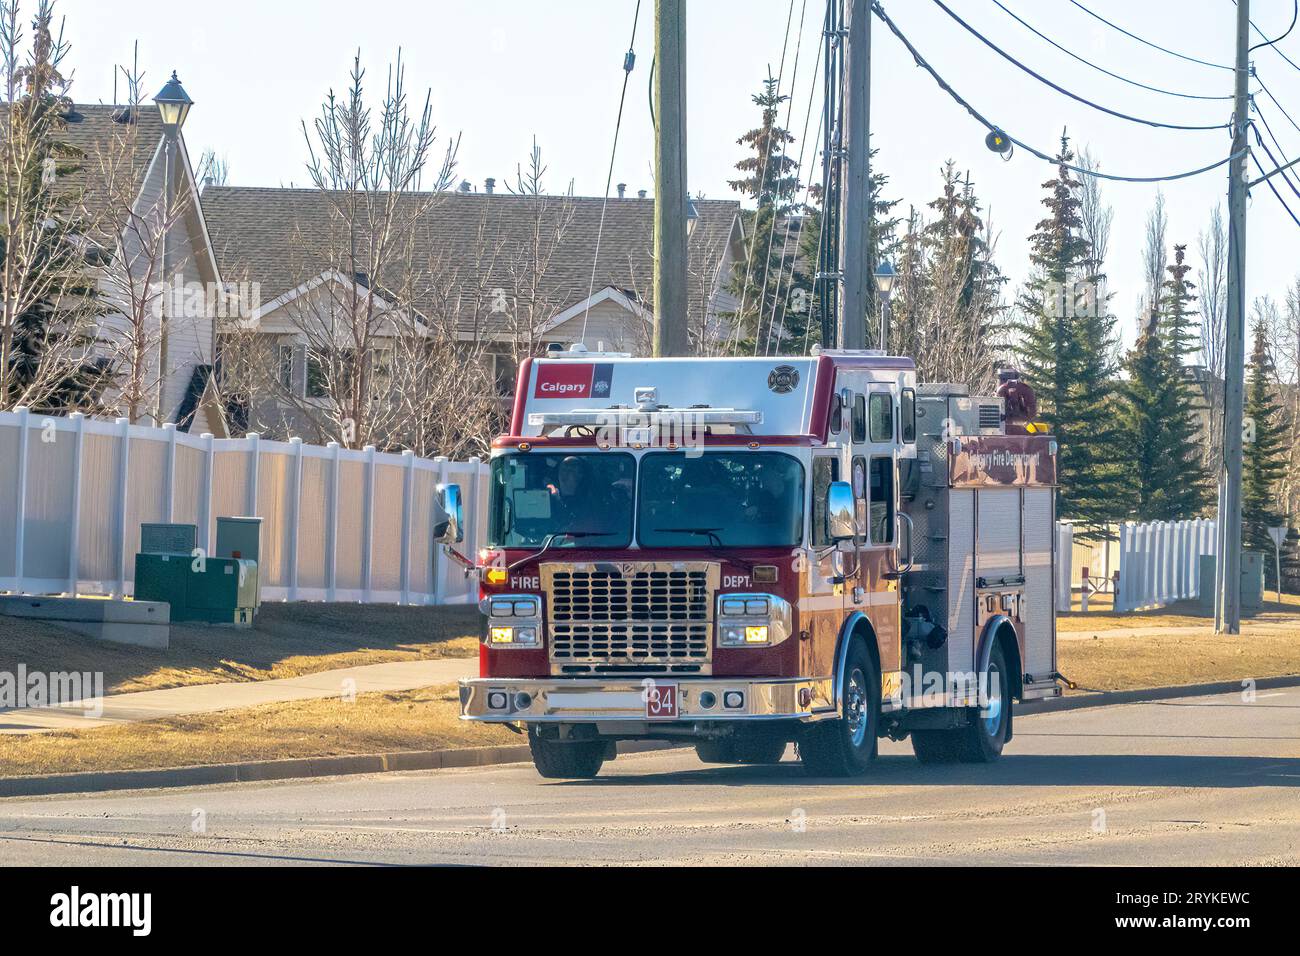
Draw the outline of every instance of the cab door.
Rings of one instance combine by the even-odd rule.
[[[882,680],[888,697],[890,676],[901,668],[901,621],[899,483],[900,420],[899,391],[897,384],[869,382],[854,396],[852,436],[852,479],[861,533],[858,543],[859,568],[851,605],[863,610],[876,631],[881,659]]]

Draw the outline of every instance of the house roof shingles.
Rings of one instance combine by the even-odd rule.
[[[498,288],[510,298],[534,301],[534,320],[543,321],[588,298],[603,200],[599,197],[536,196],[458,192],[403,194],[398,201],[416,221],[412,230],[413,260],[435,277],[411,296],[418,311],[431,317],[450,312],[461,333],[502,334],[500,312],[485,306]],[[345,274],[354,271],[341,253],[344,219],[332,210],[331,197],[318,189],[209,187],[203,191],[202,202],[220,269],[226,281],[257,281],[264,304],[333,268]],[[613,285],[651,309],[653,199],[609,199],[595,276],[595,291]],[[689,315],[697,323],[709,308],[718,271],[739,214],[739,203],[727,200],[696,200],[699,218],[688,242]],[[389,286],[381,275],[375,286]]]

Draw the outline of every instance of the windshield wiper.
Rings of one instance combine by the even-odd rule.
[[[541,557],[554,543],[557,539],[568,538],[578,539],[601,536],[608,536],[612,532],[605,532],[584,530],[574,531],[554,532],[546,536],[539,550],[516,561],[507,568],[508,571]]]
[[[712,545],[718,548],[724,548],[722,541],[716,532],[723,529],[716,527],[672,527],[670,528],[655,528],[654,531],[658,533],[674,533],[691,534],[708,537]]]

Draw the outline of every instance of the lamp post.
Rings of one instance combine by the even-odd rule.
[[[170,278],[167,273],[166,256],[172,206],[172,168],[174,161],[174,144],[193,104],[192,100],[182,86],[174,70],[170,79],[154,98],[164,130],[164,153],[161,219],[159,225],[162,231],[159,252],[159,277],[170,286]],[[158,373],[159,384],[154,414],[154,425],[162,425],[167,412],[163,385],[167,376],[166,361],[168,352],[167,317],[167,294],[164,292],[159,313]]]
[[[888,337],[890,321],[890,302],[892,290],[896,275],[894,267],[886,260],[881,262],[874,274],[875,283],[881,302],[880,347],[882,351],[888,351]]]

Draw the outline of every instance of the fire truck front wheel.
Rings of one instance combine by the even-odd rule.
[[[602,740],[563,741],[542,737],[539,725],[529,725],[529,746],[534,765],[540,776],[549,779],[587,779],[596,777],[610,753],[610,743]]]
[[[855,637],[847,652],[844,686],[841,693],[841,712],[838,718],[819,722],[806,726],[798,741],[799,753],[805,769],[810,775],[838,777],[857,776],[865,773],[876,754],[880,711],[881,680],[876,666],[864,643]]]

